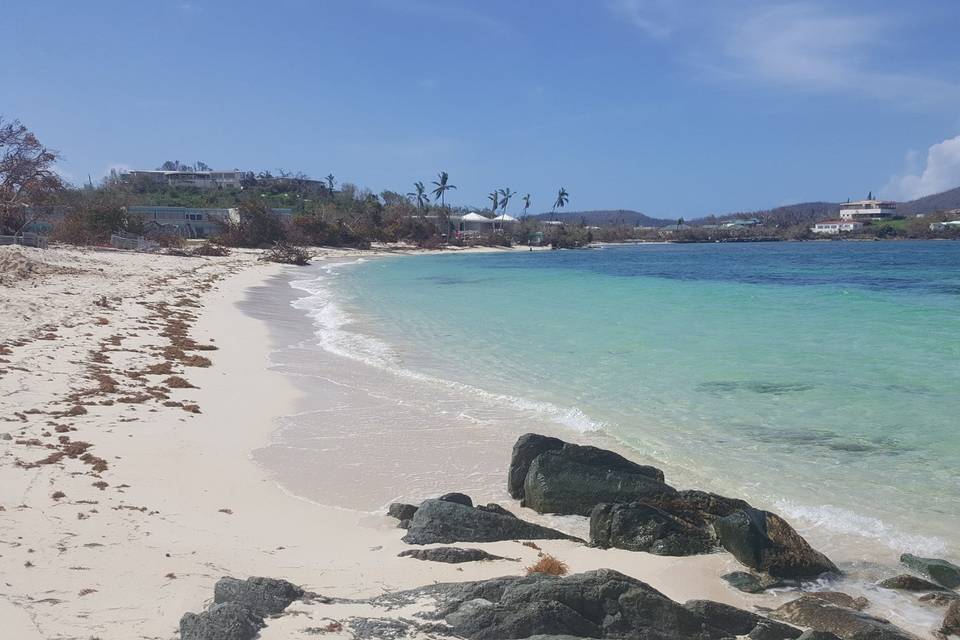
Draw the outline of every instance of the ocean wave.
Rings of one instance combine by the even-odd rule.
[[[565,427],[581,432],[601,431],[606,424],[592,419],[577,407],[564,407],[548,402],[493,392],[468,384],[415,371],[404,367],[399,357],[389,344],[375,337],[347,329],[355,321],[337,300],[332,285],[338,268],[363,262],[363,257],[353,261],[323,265],[324,274],[310,280],[298,280],[290,282],[290,286],[309,294],[291,302],[291,306],[305,312],[314,322],[318,346],[330,353],[357,361],[406,379],[455,391],[499,405],[537,414]]]
[[[934,536],[906,534],[893,525],[878,518],[868,516],[846,509],[829,505],[811,506],[798,504],[785,500],[778,500],[775,507],[781,514],[797,520],[803,524],[846,536],[858,536],[876,541],[898,553],[907,552],[925,556],[937,556],[947,553],[946,541]]]

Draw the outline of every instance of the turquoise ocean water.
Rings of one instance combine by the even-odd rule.
[[[855,538],[890,552],[910,551],[957,559],[960,554],[960,242],[896,243],[809,243],[621,246],[585,251],[443,255],[379,258],[328,269],[316,280],[293,285],[309,291],[321,346],[386,370],[461,384],[465,407],[479,394],[541,413],[576,435],[600,430],[664,466],[671,481],[743,497],[827,534]]]

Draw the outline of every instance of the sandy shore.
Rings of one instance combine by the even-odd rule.
[[[208,603],[218,577],[261,575],[284,578],[327,596],[355,597],[432,583],[518,574],[536,559],[536,552],[515,542],[468,545],[519,560],[447,565],[396,557],[405,547],[393,520],[366,512],[318,505],[285,492],[250,454],[270,443],[276,418],[298,411],[305,390],[269,366],[271,350],[283,346],[262,318],[291,312],[267,307],[260,292],[272,277],[288,277],[292,268],[258,263],[254,253],[237,253],[227,258],[187,258],[57,250],[41,254],[22,250],[34,265],[0,290],[0,435],[0,495],[0,626],[13,638],[176,638],[179,617]],[[726,553],[682,559],[615,550],[601,551],[561,540],[541,543],[542,548],[566,561],[573,572],[608,566],[645,580],[674,599],[709,598],[744,607],[777,605],[785,596],[747,596],[726,587],[717,576],[738,567]],[[297,605],[298,614],[269,621],[262,638],[296,637],[295,632],[356,613],[349,606]],[[340,469],[363,485],[363,469]],[[186,380],[192,386],[179,389],[172,376]]]

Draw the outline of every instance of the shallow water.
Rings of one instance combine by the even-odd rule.
[[[396,425],[383,424],[382,414],[369,419],[386,430],[430,425],[437,416],[450,444],[461,436],[508,448],[513,435],[540,426],[613,436],[644,459],[661,464],[673,483],[729,493],[778,511],[806,529],[822,548],[858,562],[892,561],[902,550],[957,559],[960,515],[960,242],[650,245],[575,252],[528,252],[383,258],[315,268],[293,286],[300,298],[292,304],[310,315],[316,333],[312,345],[382,372],[357,384],[393,407],[415,404],[395,411]],[[500,481],[501,471],[476,463],[474,489]],[[311,418],[300,417],[297,428],[310,432]],[[430,481],[421,477],[418,486],[428,493]]]

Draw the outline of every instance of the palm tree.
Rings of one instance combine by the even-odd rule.
[[[491,210],[495,213],[499,207],[499,193],[496,189],[489,194],[488,195],[488,199],[492,202]]]
[[[677,221],[677,228],[678,230],[684,225],[684,221],[685,222],[683,217],[679,217]]]
[[[531,196],[528,192],[522,199],[524,203],[523,212],[523,216],[525,219],[527,215],[527,211],[531,205]]]
[[[504,214],[506,214],[506,209],[509,201],[516,193],[512,191],[509,187],[499,190],[501,197],[500,205],[502,209]]]
[[[335,179],[333,173],[326,175],[325,179],[327,183],[328,189],[332,192],[334,189],[335,183]]]
[[[424,209],[429,201],[429,195],[422,180],[414,183],[415,185],[415,191],[405,194],[409,197],[416,199],[418,213],[422,218],[422,213]]]
[[[558,195],[553,207],[552,211],[555,212],[557,208],[562,208],[568,203],[569,199],[569,195],[565,188],[561,187],[558,192]]]
[[[449,177],[447,171],[441,171],[438,175],[438,181],[433,181],[432,183],[436,188],[432,191],[435,200],[440,199],[442,207],[445,207],[445,192],[451,189],[457,189],[456,185],[448,184]]]

